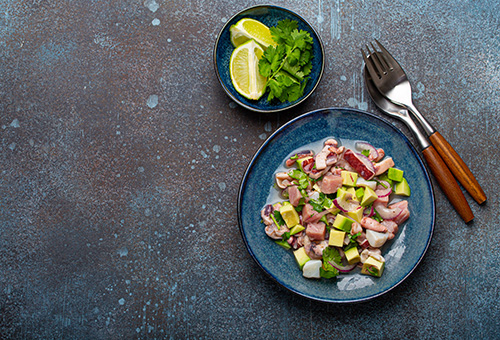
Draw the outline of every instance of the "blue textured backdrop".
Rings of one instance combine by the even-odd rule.
[[[328,338],[412,338],[497,339],[500,329],[498,270],[499,208],[500,28],[500,2],[492,0],[272,1],[301,15],[312,24],[325,44],[326,71],[318,88],[307,101],[291,110],[275,114],[255,114],[236,105],[223,91],[215,74],[212,60],[215,38],[225,22],[241,9],[259,2],[235,0],[197,1],[166,0],[124,1],[41,1],[1,0],[0,9],[0,337],[19,339],[83,338],[262,339]],[[250,158],[264,140],[283,123],[309,110],[342,105],[380,114],[363,88],[361,46],[375,38],[381,41],[403,65],[412,81],[417,106],[466,161],[488,195],[488,202],[480,207],[466,194],[476,219],[466,226],[435,184],[437,211],[435,233],[427,255],[413,274],[393,291],[367,303],[340,306],[309,301],[278,286],[253,261],[244,246],[237,227],[236,200],[239,183]],[[401,122],[392,121],[414,141]]]

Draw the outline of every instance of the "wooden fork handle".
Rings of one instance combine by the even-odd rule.
[[[434,147],[432,145],[421,151],[432,173],[436,179],[439,185],[455,209],[466,223],[467,223],[473,220],[474,216],[469,205],[464,196],[457,182],[448,168]]]
[[[438,131],[429,136],[430,141],[444,161],[455,177],[470,194],[477,203],[481,204],[486,201],[487,197],[476,179],[465,163],[453,148]]]

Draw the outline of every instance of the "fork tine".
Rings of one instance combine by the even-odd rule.
[[[379,79],[380,77],[379,73],[378,72],[375,68],[371,57],[369,60],[363,49],[362,48],[360,49],[363,56],[364,61],[368,71],[372,79]]]
[[[385,69],[381,63],[380,62],[375,49],[374,48],[374,52],[371,52],[368,46],[369,45],[365,45],[366,49],[367,49],[370,56],[371,61],[372,59],[373,64],[377,70],[379,77],[379,79],[382,75],[387,73]]]
[[[380,52],[378,52],[372,42],[370,44],[374,51],[371,56],[371,58],[376,58],[381,65],[382,67],[383,72],[385,75],[388,71],[392,70],[392,68],[387,62],[383,56],[384,55]]]
[[[394,66],[399,65],[399,64],[392,56],[383,46],[377,39],[374,39],[379,48],[382,50],[382,54],[386,62],[389,67],[389,70],[391,70],[395,67]]]

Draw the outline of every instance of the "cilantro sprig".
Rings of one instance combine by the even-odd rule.
[[[312,52],[313,40],[309,32],[298,29],[298,21],[286,19],[278,22],[276,26],[270,28],[271,34],[277,45],[276,47],[268,46],[259,62],[259,73],[263,76],[267,78],[266,91],[269,92],[267,100],[270,101],[276,98],[282,102],[288,101],[292,102],[298,99],[303,95],[312,67]]]
[[[339,271],[330,263],[334,262],[340,264],[342,260],[340,255],[337,249],[331,247],[327,247],[323,250],[322,259],[322,266],[320,269],[320,276],[324,278],[331,278],[335,277],[339,275]]]

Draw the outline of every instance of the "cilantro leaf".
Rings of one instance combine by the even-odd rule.
[[[332,261],[340,265],[342,264],[342,258],[340,255],[339,251],[335,248],[328,246],[323,250],[323,261]]]
[[[339,253],[337,249],[331,247],[327,247],[323,250],[322,263],[322,268],[320,268],[320,276],[324,278],[332,278],[338,276],[340,272],[336,268],[332,266],[331,261],[340,264],[341,262],[341,258]]]
[[[288,101],[292,102],[297,100],[302,96],[303,92],[303,91],[300,85],[298,84],[293,84],[292,86],[288,87]]]
[[[288,101],[292,102],[297,100],[303,96],[307,80],[306,76],[310,74],[312,67],[312,62],[313,56],[311,52],[313,43],[313,39],[308,31],[299,30],[297,21],[288,19],[278,21],[276,26],[270,28],[271,35],[277,44],[277,47],[270,46],[266,49],[262,57],[259,62],[259,73],[263,76],[267,78],[266,91],[268,93],[268,102],[276,98],[282,102]]]
[[[285,225],[285,222],[280,213],[278,210],[275,210],[273,213],[273,219],[275,223],[276,223],[278,227],[281,226]]]
[[[326,269],[322,268],[324,267],[320,267],[320,277],[322,277],[328,279],[338,276],[339,274],[338,270],[336,269],[332,266],[328,264],[330,268]]]
[[[315,211],[320,212],[324,211],[323,210],[323,206],[315,201],[314,200],[310,200],[309,202]]]

